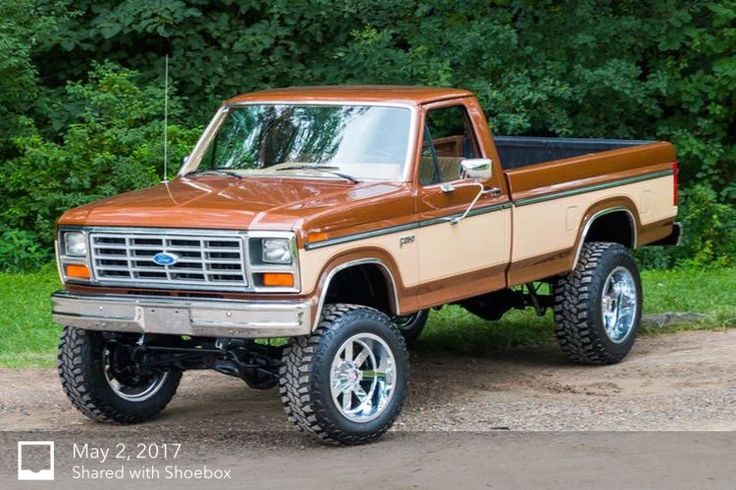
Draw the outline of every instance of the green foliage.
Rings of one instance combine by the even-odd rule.
[[[682,248],[672,250],[681,265],[707,266],[722,267],[736,263],[736,209],[732,206],[719,202],[717,195],[711,188],[703,185],[698,185],[685,192],[685,204],[682,215],[683,219],[683,225],[687,231],[684,237]]]
[[[95,65],[86,83],[69,83],[67,90],[68,101],[80,107],[78,113],[68,126],[60,142],[49,141],[36,133],[14,139],[20,155],[3,165],[5,176],[0,182],[0,219],[7,234],[15,244],[28,243],[42,244],[47,258],[53,238],[53,221],[65,210],[91,201],[156,183],[162,177],[163,133],[163,94],[161,88],[149,85],[141,86],[136,83],[136,73],[109,64]],[[199,135],[199,129],[185,129],[174,124],[169,127],[170,154],[173,161],[185,154]],[[6,268],[13,269],[25,264],[33,265],[39,247],[21,253],[30,255],[12,260],[12,248],[0,248],[0,259]],[[181,111],[181,105],[175,97],[171,102],[171,110],[174,117]]]
[[[31,59],[31,55],[37,29],[48,30],[52,29],[53,21],[38,14],[34,9],[31,0],[22,0],[13,2],[0,2],[0,156],[11,154],[13,149],[10,139],[23,133],[30,123],[25,115],[37,96],[38,90],[36,83],[36,69]]]
[[[677,145],[683,192],[682,218],[707,239],[693,237],[681,251],[643,252],[646,263],[670,266],[682,262],[733,261],[733,236],[725,220],[736,201],[736,0],[686,2],[682,0],[512,0],[449,2],[441,0],[229,0],[222,2],[207,0],[25,0],[0,3],[0,161],[14,173],[11,191],[21,202],[1,217],[5,225],[47,237],[51,220],[67,206],[152,182],[160,159],[160,89],[164,52],[171,55],[171,74],[179,92],[176,134],[181,142],[194,139],[186,129],[204,125],[222,99],[252,90],[293,85],[356,83],[392,83],[465,87],[477,93],[496,133],[671,140]],[[106,60],[137,73],[120,71],[139,92],[133,105],[121,79],[112,93],[100,83],[98,61]],[[31,157],[50,169],[31,175]],[[104,110],[109,107],[123,109],[125,117]],[[696,183],[704,189],[689,191]]]
[[[717,191],[717,199],[733,206],[736,200],[736,114],[734,110],[736,95],[736,1],[730,0],[718,2],[696,2],[683,7],[679,2],[668,0],[659,2],[655,12],[665,20],[663,36],[660,37],[658,47],[663,56],[656,65],[665,77],[666,84],[662,104],[666,116],[659,123],[656,133],[658,137],[672,139],[678,146],[678,158],[682,163],[682,179],[685,184],[697,182]]]
[[[39,243],[35,234],[29,231],[14,229],[6,229],[0,235],[0,264],[2,264],[2,269],[11,272],[16,272],[34,269],[39,267],[48,261],[48,250],[44,249]]]
[[[645,267],[654,268],[670,268],[676,266],[691,268],[718,268],[736,265],[736,207],[720,202],[716,192],[708,186],[698,184],[681,193],[680,216],[684,230],[681,247],[649,247],[641,249],[636,253]]]

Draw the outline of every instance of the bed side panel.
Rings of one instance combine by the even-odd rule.
[[[672,164],[675,160],[674,148],[668,143],[657,143],[650,145],[611,151],[593,156],[579,157],[506,172],[514,203],[513,215],[512,263],[509,268],[508,280],[511,285],[532,281],[571,270],[587,221],[601,211],[614,209],[629,213],[636,229],[637,245],[648,243],[670,230],[678,209],[673,203],[673,181]]]

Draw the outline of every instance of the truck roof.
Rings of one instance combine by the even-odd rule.
[[[302,102],[317,101],[334,102],[349,101],[391,103],[414,105],[473,95],[470,91],[461,89],[434,87],[389,85],[351,85],[329,86],[309,86],[280,88],[254,92],[236,96],[225,101],[226,103],[259,102]]]

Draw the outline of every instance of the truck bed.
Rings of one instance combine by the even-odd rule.
[[[511,265],[508,272],[509,284],[519,284],[570,270],[576,259],[579,247],[578,238],[581,227],[597,213],[613,209],[622,210],[622,219],[609,225],[617,229],[630,226],[634,229],[629,244],[634,247],[658,240],[670,233],[676,210],[675,151],[671,143],[656,141],[573,139],[560,138],[496,137],[495,142],[513,206],[513,228]]]
[[[653,141],[641,140],[601,139],[514,136],[497,136],[494,138],[504,171],[541,163],[607,151],[653,143]]]

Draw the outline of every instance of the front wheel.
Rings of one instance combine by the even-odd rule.
[[[642,307],[642,293],[638,267],[625,247],[616,243],[593,242],[584,244],[578,264],[573,271],[557,280],[554,286],[554,314],[556,326],[556,335],[561,346],[571,360],[585,364],[612,364],[620,361],[626,356],[633,346],[640,323]]]
[[[294,338],[285,350],[280,371],[280,394],[288,417],[303,431],[320,441],[336,444],[361,444],[376,440],[388,430],[400,412],[405,397],[408,375],[408,355],[404,340],[396,327],[386,315],[374,309],[355,305],[337,304],[326,306],[320,323],[311,335]]]
[[[58,369],[63,390],[76,408],[85,415],[94,420],[127,424],[143,422],[152,418],[159,414],[174,396],[181,378],[181,370],[153,370],[143,373],[130,361],[130,349],[136,345],[132,338],[130,342],[109,341],[102,332],[66,327],[61,334],[58,358]]]

